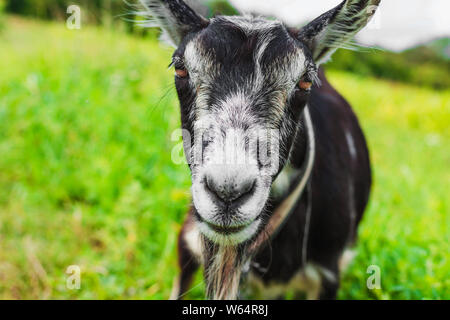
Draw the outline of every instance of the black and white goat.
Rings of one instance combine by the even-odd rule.
[[[339,284],[340,263],[345,256],[344,252],[355,240],[357,228],[368,201],[371,183],[371,172],[368,152],[362,131],[350,106],[327,81],[319,65],[327,61],[335,50],[348,44],[352,37],[368,23],[380,0],[346,0],[300,29],[290,28],[279,21],[250,16],[219,16],[208,20],[198,14],[181,0],[141,0],[148,18],[148,25],[162,28],[168,40],[176,47],[172,62],[176,71],[175,82],[181,106],[181,115],[186,156],[191,170],[193,204],[179,237],[179,263],[181,273],[175,284],[173,298],[181,298],[188,289],[194,272],[203,264],[208,299],[234,299],[246,296],[257,298],[280,298],[288,289],[296,293],[306,292],[308,298],[332,299],[336,297]],[[230,132],[234,132],[233,139],[227,139]]]

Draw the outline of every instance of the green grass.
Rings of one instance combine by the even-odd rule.
[[[167,299],[170,293],[172,280],[176,273],[176,238],[190,201],[189,191],[190,181],[188,168],[171,163],[171,149],[177,142],[171,141],[171,132],[180,125],[171,72],[167,70],[171,50],[161,48],[156,42],[94,28],[70,31],[62,24],[41,23],[9,17],[0,38],[0,298],[27,299]],[[330,79],[351,102],[360,117],[369,141],[375,176],[375,184],[370,206],[361,227],[356,259],[343,277],[340,298],[359,299],[450,299],[450,212],[448,196],[450,153],[450,134],[448,126],[450,111],[450,90],[436,91],[355,76],[348,73],[334,71],[329,73]],[[77,264],[82,268],[81,290],[66,289],[66,267]],[[367,267],[373,264],[380,266],[382,290],[366,289]],[[195,281],[199,284],[188,297],[202,298],[202,287],[200,273]]]

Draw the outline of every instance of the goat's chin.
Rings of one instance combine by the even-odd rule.
[[[203,221],[199,221],[197,222],[199,230],[205,237],[214,243],[221,245],[228,246],[233,246],[238,245],[247,241],[253,238],[257,233],[259,229],[261,222],[261,218],[258,218],[252,222],[241,230],[231,233],[224,233],[216,231],[207,223]]]

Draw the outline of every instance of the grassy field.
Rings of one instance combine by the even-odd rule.
[[[173,164],[170,159],[171,148],[179,141],[171,141],[171,132],[180,125],[171,71],[167,70],[171,50],[161,48],[156,42],[93,28],[70,31],[62,24],[41,23],[9,17],[0,36],[0,299],[165,299],[169,296],[172,280],[176,273],[176,237],[189,203],[189,173],[186,167]],[[450,299],[450,205],[449,200],[450,164],[450,90],[436,92],[432,90],[355,76],[351,74],[334,71],[329,73],[331,81],[351,102],[359,116],[368,138],[374,167],[375,184],[370,206],[360,230],[360,240],[357,247],[358,256],[343,277],[340,299]],[[66,289],[66,268],[71,265],[79,265],[82,271],[80,291]],[[368,265],[378,265],[381,270],[381,290],[369,290],[366,286]],[[203,287],[200,273],[189,298],[202,298]]]

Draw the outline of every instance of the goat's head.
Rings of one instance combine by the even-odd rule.
[[[263,213],[273,182],[288,160],[291,148],[298,129],[298,120],[306,104],[313,83],[317,77],[318,65],[326,61],[337,48],[347,43],[368,22],[380,0],[346,0],[301,29],[288,28],[282,22],[248,16],[218,17],[208,20],[202,17],[180,0],[141,0],[152,18],[150,24],[160,26],[165,32],[166,38],[177,48],[172,58],[176,73],[175,82],[181,106],[182,126],[186,133],[184,137],[185,151],[192,174],[192,193],[200,230],[210,240],[225,244],[236,244],[244,242],[257,234],[264,222]]]

